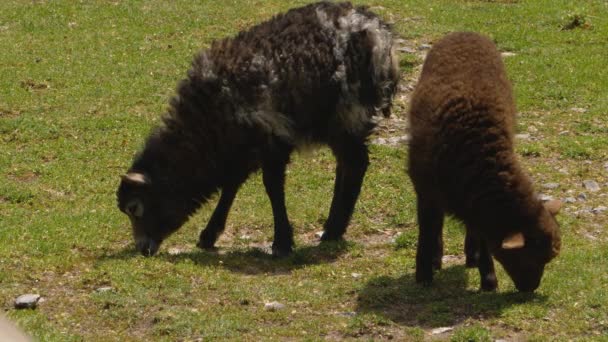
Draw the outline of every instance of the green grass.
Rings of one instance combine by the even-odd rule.
[[[278,12],[309,1],[259,0],[225,1],[36,1],[14,0],[0,2],[0,262],[0,300],[4,313],[40,341],[174,340],[263,340],[376,339],[417,340],[440,338],[457,341],[526,340],[605,340],[608,333],[608,232],[608,214],[576,214],[583,208],[606,204],[608,172],[603,166],[608,160],[608,69],[604,66],[608,52],[608,6],[605,1],[527,0],[479,1],[397,0],[369,1],[376,11],[392,22],[400,36],[413,45],[435,41],[449,31],[475,30],[493,37],[501,50],[516,54],[505,61],[513,83],[520,113],[518,131],[530,133],[534,140],[518,141],[517,151],[536,183],[559,182],[561,187],[541,192],[560,198],[586,193],[589,200],[566,205],[560,217],[564,237],[562,254],[548,266],[543,283],[534,295],[517,294],[507,275],[499,268],[500,291],[480,294],[477,271],[463,268],[463,235],[458,223],[448,219],[445,235],[447,255],[458,256],[436,275],[433,288],[422,289],[413,280],[416,239],[415,196],[405,172],[406,148],[371,146],[371,166],[345,243],[318,247],[314,234],[322,229],[332,192],[334,161],[327,149],[293,158],[287,180],[287,203],[298,246],[293,256],[281,261],[270,258],[262,248],[272,240],[272,213],[258,174],[251,178],[239,193],[217,253],[200,252],[193,246],[215,203],[211,202],[163,245],[159,256],[147,259],[134,254],[128,220],[115,207],[115,192],[119,178],[151,128],[156,125],[178,80],[184,76],[194,52],[216,39],[231,35]],[[39,293],[46,299],[36,310],[16,311],[11,301],[22,293]],[[400,67],[411,78],[423,59],[403,54]],[[593,178],[603,187],[597,194],[586,191],[580,183]],[[274,312],[264,311],[264,302],[281,301],[287,308]],[[439,336],[430,336],[431,329],[451,325],[455,330]],[[585,25],[563,30],[576,17]],[[95,292],[101,286],[112,286],[112,292]],[[403,109],[393,115],[405,118]]]

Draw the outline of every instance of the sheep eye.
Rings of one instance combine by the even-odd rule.
[[[143,203],[139,200],[133,200],[128,203],[125,207],[125,213],[131,217],[134,218],[140,218],[142,217],[144,212],[144,208]]]

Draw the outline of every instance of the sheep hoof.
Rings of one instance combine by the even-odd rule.
[[[416,282],[426,288],[431,286],[432,284],[432,273],[430,277],[428,275],[416,274]]]
[[[216,251],[217,249],[214,245],[214,243],[211,243],[201,240],[195,245],[199,248],[206,251]]]
[[[280,247],[272,245],[272,256],[275,258],[283,258],[287,257],[292,254],[292,250],[291,246],[286,247]]]
[[[333,241],[342,241],[344,240],[342,234],[337,234],[329,233],[326,231],[324,231],[320,239],[322,241],[320,242],[328,241],[326,242]]]
[[[488,292],[496,291],[496,290],[498,286],[496,277],[492,275],[488,275],[487,277],[482,278],[481,283],[481,291]]]

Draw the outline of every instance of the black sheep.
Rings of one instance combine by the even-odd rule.
[[[513,140],[516,111],[510,83],[507,78],[499,52],[489,39],[474,33],[453,33],[440,40],[429,52],[413,96],[409,115],[411,130],[409,161],[409,174],[416,189],[419,230],[418,249],[416,259],[416,281],[428,284],[432,281],[433,268],[440,269],[443,250],[442,229],[444,214],[452,214],[465,224],[467,232],[465,247],[468,266],[479,266],[482,290],[494,290],[497,286],[492,255],[501,263],[520,291],[533,291],[538,287],[546,264],[559,253],[561,242],[559,227],[554,217],[561,205],[559,201],[543,203],[537,198],[529,178],[520,167],[513,149]]]
[[[219,202],[198,243],[200,248],[212,248],[223,230],[230,207],[241,184],[256,170],[262,168],[264,185],[271,201],[274,218],[273,256],[285,256],[293,250],[293,232],[285,209],[284,190],[285,170],[293,150],[307,145],[327,144],[337,159],[334,195],[322,240],[337,240],[342,238],[351,217],[368,164],[368,152],[366,141],[374,126],[373,116],[380,112],[388,116],[398,77],[390,28],[365,7],[354,7],[349,3],[320,2],[288,11],[239,34],[235,37],[214,42],[211,47],[195,57],[186,79],[181,82],[160,127],[154,131],[122,180],[117,193],[119,208],[130,217],[137,249],[146,256],[155,254],[163,240],[176,230],[214,193],[221,190]]]

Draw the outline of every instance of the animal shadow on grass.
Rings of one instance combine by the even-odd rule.
[[[162,252],[150,258],[156,258],[173,263],[178,263],[189,260],[200,266],[209,266],[227,269],[231,271],[250,275],[261,274],[275,275],[282,274],[287,274],[294,270],[309,265],[335,262],[341,255],[347,252],[352,243],[344,241],[337,242],[323,242],[317,245],[305,246],[296,248],[290,257],[283,258],[276,258],[263,249],[257,247],[233,250],[225,252],[217,250],[213,251],[197,250],[176,254]],[[133,247],[128,247],[114,254],[103,256],[102,259],[127,259],[140,257]]]
[[[434,281],[430,287],[423,287],[415,282],[414,274],[410,273],[398,278],[382,276],[371,279],[358,294],[357,312],[379,314],[398,324],[413,327],[432,328],[457,325],[469,318],[486,318],[500,316],[503,310],[511,306],[527,302],[546,302],[546,296],[533,293],[522,293],[518,292],[504,293],[475,291],[467,289],[467,272],[465,266],[450,266],[435,274]]]

